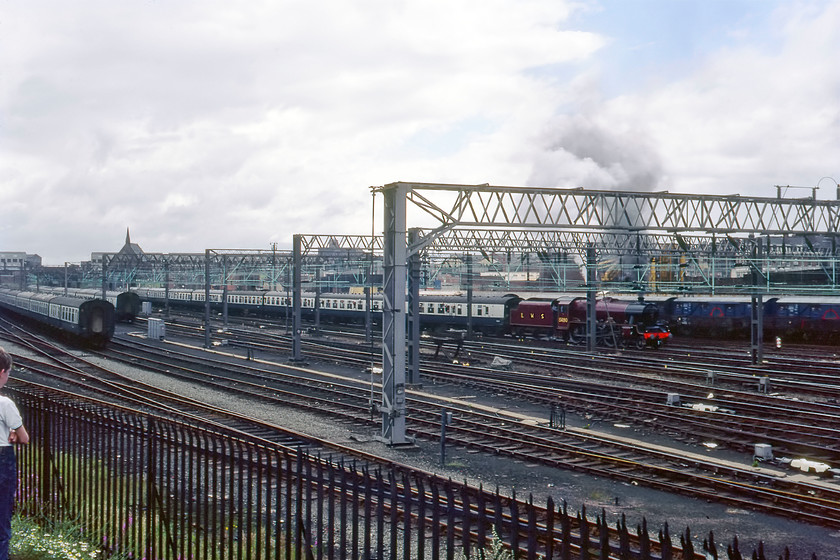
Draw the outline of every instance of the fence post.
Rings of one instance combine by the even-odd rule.
[[[53,415],[48,413],[44,415],[43,411],[48,411],[48,403],[45,396],[38,397],[39,407],[39,420],[40,432],[37,436],[41,445],[42,454],[42,458],[39,475],[40,485],[40,509],[47,509],[44,513],[48,519],[52,519],[53,509],[51,506],[55,495],[52,482],[52,471],[53,457],[51,419]]]
[[[495,533],[500,539],[504,540],[504,519],[502,509],[502,503],[498,485],[496,488],[494,497]]]
[[[554,501],[550,495],[547,500],[546,508],[547,512],[546,525],[546,549],[545,558],[553,558],[554,544],[554,519],[556,510]]]
[[[158,438],[159,438],[157,423],[153,416],[148,418],[147,461],[146,468],[147,478],[145,504],[146,506],[146,525],[147,535],[146,550],[144,556],[151,558],[158,558],[157,551],[155,547],[156,537],[154,529],[157,525],[154,518],[154,505],[156,501],[155,492],[155,482],[157,475]]]
[[[426,513],[426,497],[423,477],[418,477],[417,484],[418,504],[417,549],[417,558],[425,558],[425,535],[426,525],[425,521]]]
[[[736,534],[733,538],[732,544],[727,546],[727,555],[730,560],[742,560],[742,556],[740,552],[738,542],[738,538]]]
[[[533,495],[531,494],[528,501],[527,508],[528,527],[527,532],[527,556],[528,560],[536,560],[537,537],[536,512],[534,508]]]
[[[707,558],[711,558],[717,560],[718,556],[717,548],[714,541],[714,534],[710,530],[708,539],[704,539],[703,548],[704,548],[704,552]]]
[[[694,553],[693,544],[691,537],[691,533],[689,527],[687,527],[684,533],[680,535],[680,539],[681,547],[683,551],[683,558],[693,558]]]
[[[565,500],[563,502],[563,507],[561,517],[562,539],[562,560],[571,560],[571,521],[568,512],[568,506]]]
[[[432,494],[432,560],[439,560],[440,554],[440,495],[438,485],[436,480],[432,479],[430,482],[430,487]]]
[[[463,516],[462,539],[465,558],[471,558],[471,514],[469,496],[469,489],[465,483],[461,488],[463,508]]]
[[[640,551],[640,556],[642,560],[648,560],[650,557],[650,542],[647,525],[646,518],[643,516],[641,526],[637,526],[637,533],[639,541]]]
[[[371,554],[372,538],[371,540],[372,518],[372,498],[372,475],[369,471],[369,467],[365,466],[363,472],[365,479],[365,497],[364,501],[365,505],[364,536],[364,544],[363,555],[369,557]]]
[[[353,466],[353,481],[352,502],[354,506],[352,509],[352,531],[351,536],[352,542],[351,549],[351,558],[359,558],[359,529],[360,519],[359,512],[360,508],[359,491],[361,481],[359,477],[357,467],[354,459]]]
[[[619,535],[619,546],[620,556],[622,560],[629,560],[630,555],[629,534],[626,523],[626,518],[624,513],[622,513],[621,519],[617,521],[617,528]]]
[[[412,505],[412,497],[411,482],[404,472],[403,474],[402,481],[404,493],[403,494],[404,498],[403,499],[404,505],[403,510],[404,528],[403,532],[404,536],[403,548],[405,560],[409,560],[412,558],[411,553],[411,521],[412,517],[411,513]]]
[[[661,547],[661,560],[672,560],[673,556],[673,549],[667,521],[666,520],[663,530],[659,532],[659,539]]]
[[[348,519],[347,510],[348,470],[343,458],[338,466],[341,470],[340,493],[340,530],[339,547],[341,560],[346,560],[347,548],[347,539]],[[355,503],[350,506],[355,509],[356,505]]]
[[[513,557],[517,557],[519,553],[519,517],[518,502],[516,498],[515,488],[512,493],[512,496],[510,504],[511,514],[511,529],[510,533],[511,543],[511,549]]]
[[[581,560],[590,560],[590,528],[588,518],[587,518],[585,505],[583,505],[580,512],[577,515],[581,541]]]
[[[317,542],[317,558],[320,559],[323,557],[324,546],[323,539],[325,534],[324,529],[324,472],[323,461],[319,457],[315,470],[317,482],[316,499],[316,515],[317,519],[315,533],[315,539]]]
[[[293,475],[294,471],[292,464],[292,457],[289,452],[284,452],[285,468],[285,509],[284,516],[285,548],[286,558],[292,558],[292,545],[293,541],[296,537],[293,530],[294,524],[292,514]]]
[[[477,546],[478,550],[485,550],[487,543],[487,538],[486,531],[487,527],[486,518],[486,505],[483,487],[483,484],[479,484],[479,491],[477,499],[477,508],[478,512],[477,525]]]
[[[606,514],[603,508],[601,515],[598,519],[600,550],[600,560],[609,560],[610,555],[609,532],[609,527],[606,520]]]
[[[447,500],[446,507],[447,511],[446,534],[446,556],[448,560],[452,560],[454,556],[454,536],[455,526],[454,498],[451,480],[446,483],[445,491]]]
[[[396,557],[397,545],[397,535],[399,522],[398,515],[398,504],[399,500],[396,481],[396,476],[393,470],[389,470],[389,486],[390,508],[390,549],[391,557]]]
[[[376,514],[377,527],[376,546],[376,558],[384,558],[384,504],[385,496],[384,481],[381,470],[377,469],[376,476],[377,511]]]

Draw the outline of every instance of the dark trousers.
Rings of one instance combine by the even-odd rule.
[[[9,544],[11,536],[11,520],[17,486],[17,473],[15,452],[13,446],[0,446],[0,560],[8,560],[9,554]]]

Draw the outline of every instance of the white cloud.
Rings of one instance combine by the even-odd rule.
[[[677,82],[652,90],[611,100],[604,110],[611,122],[637,122],[654,142],[667,170],[666,186],[681,192],[775,196],[774,184],[813,186],[823,175],[833,175],[840,180],[837,155],[840,151],[840,67],[836,62],[840,57],[840,38],[829,30],[840,25],[840,4],[831,1],[819,12],[781,10],[771,21],[779,26],[753,32],[771,34],[765,38],[770,48],[758,49],[752,45],[722,49],[709,55],[693,74]],[[833,189],[819,198],[835,198]]]
[[[5,78],[0,84],[0,217],[3,249],[38,252],[50,263],[84,259],[93,251],[119,249],[127,226],[146,251],[197,252],[207,248],[267,248],[272,240],[288,247],[294,233],[369,233],[371,186],[397,181],[551,185],[614,188],[671,188],[696,192],[741,190],[745,183],[797,182],[835,172],[838,111],[837,39],[830,31],[839,24],[836,4],[778,14],[775,41],[751,42],[761,31],[748,28],[738,42],[691,63],[696,72],[650,89],[607,99],[598,83],[609,67],[598,55],[610,38],[570,26],[579,4],[554,0],[431,1],[405,0],[242,2],[220,1],[132,2],[37,0],[5,4],[0,59]]]

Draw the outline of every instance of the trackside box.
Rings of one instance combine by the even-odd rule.
[[[147,338],[155,340],[163,340],[165,337],[165,324],[163,320],[155,318],[148,318],[148,331]]]

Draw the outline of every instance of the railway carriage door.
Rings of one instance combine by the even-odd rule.
[[[94,307],[91,315],[90,326],[90,331],[93,333],[100,334],[105,332],[105,323],[104,312],[101,307]]]

